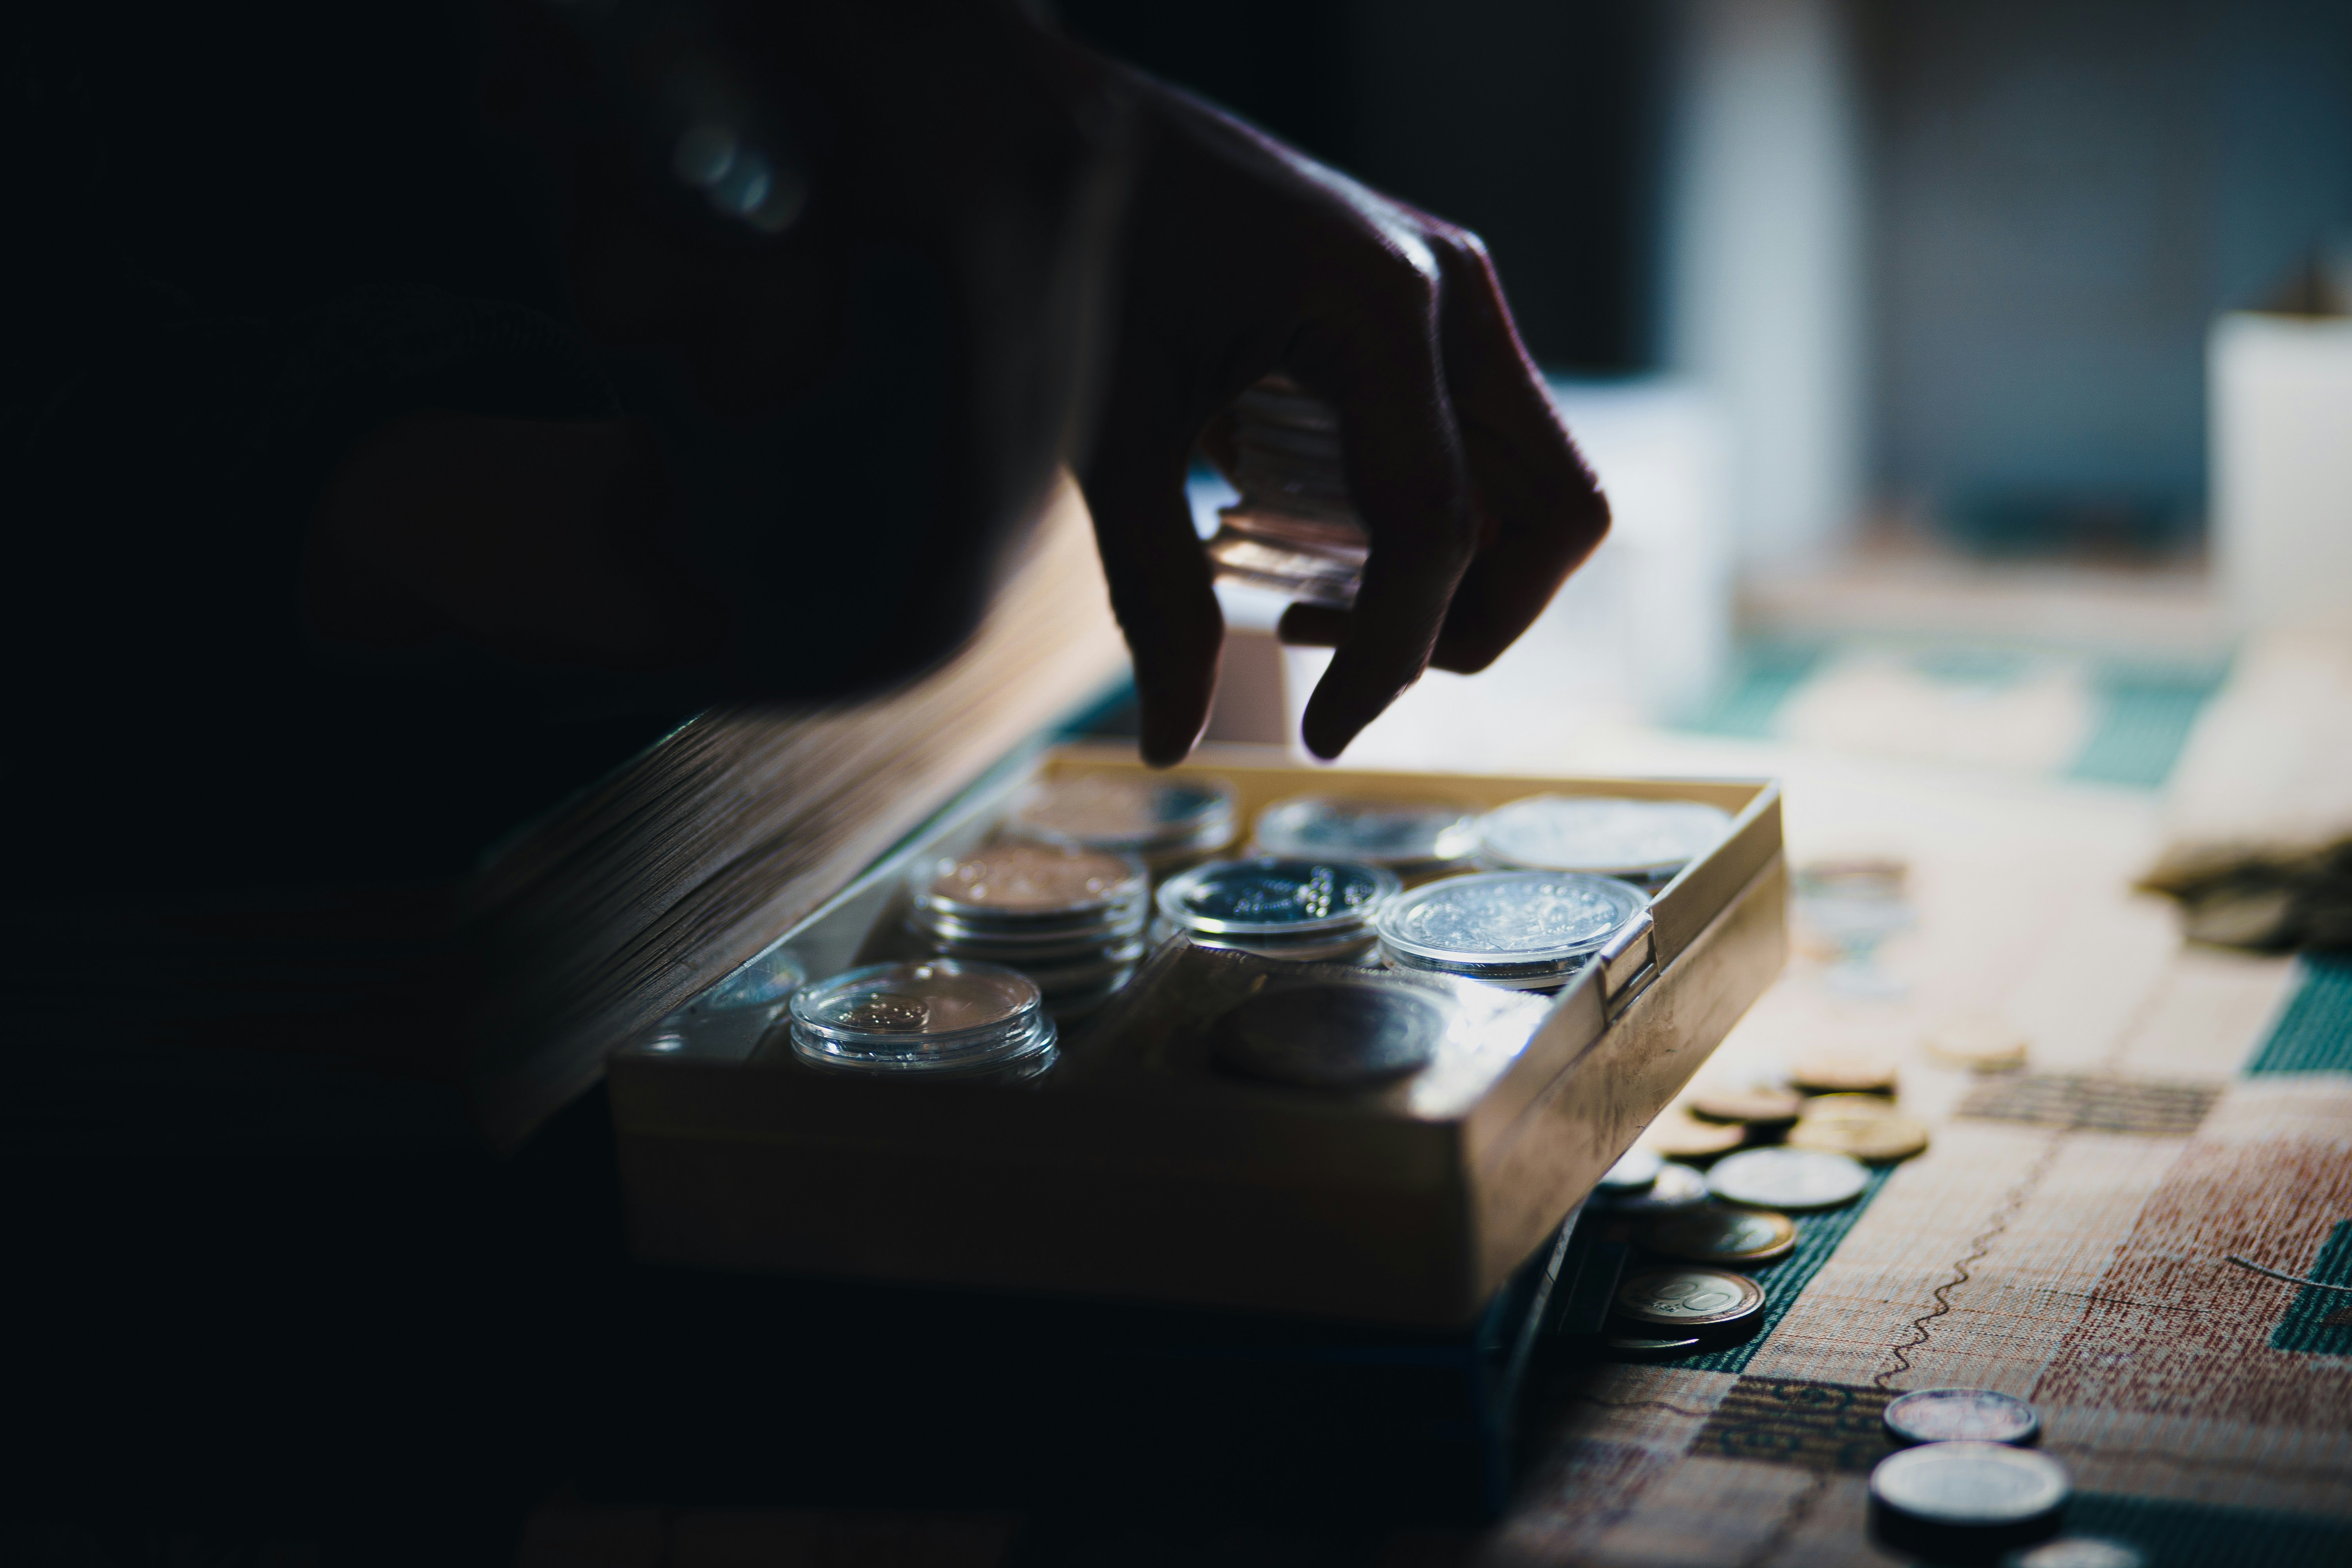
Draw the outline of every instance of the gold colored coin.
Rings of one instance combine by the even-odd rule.
[[[1670,1160],[1706,1159],[1738,1147],[1745,1140],[1744,1126],[1704,1121],[1677,1108],[1665,1110],[1640,1137],[1637,1143]]]
[[[1815,1095],[1805,1100],[1801,1114],[1804,1118],[1837,1116],[1853,1117],[1883,1117],[1895,1114],[1896,1101],[1889,1096],[1869,1093],[1834,1093]]]
[[[1925,1035],[1924,1042],[1929,1054],[1945,1063],[1979,1072],[2006,1071],[2023,1066],[2028,1056],[2028,1041],[2019,1030],[1999,1019],[1985,1015],[1961,1015],[1941,1020]]]
[[[1763,1127],[1784,1126],[1793,1121],[1803,1109],[1803,1098],[1794,1091],[1763,1084],[1698,1091],[1693,1095],[1688,1107],[1695,1115],[1706,1121]]]
[[[1808,1112],[1789,1133],[1787,1142],[1791,1147],[1847,1155],[1868,1163],[1890,1163],[1912,1157],[1927,1149],[1930,1139],[1927,1128],[1916,1120],[1889,1110],[1861,1114],[1833,1110],[1822,1116]]]
[[[1708,1207],[1660,1215],[1643,1224],[1636,1237],[1648,1249],[1685,1260],[1737,1267],[1765,1264],[1787,1256],[1796,1247],[1798,1228],[1787,1215],[1770,1210]]]
[[[1892,1094],[1896,1084],[1896,1068],[1893,1057],[1876,1053],[1840,1052],[1822,1051],[1802,1057],[1791,1065],[1790,1077],[1797,1089],[1815,1093],[1867,1093]]]

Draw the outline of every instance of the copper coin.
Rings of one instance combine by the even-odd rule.
[[[1763,1127],[1784,1126],[1795,1121],[1803,1107],[1803,1098],[1793,1090],[1763,1085],[1718,1089],[1694,1093],[1688,1106],[1696,1116],[1708,1121]]]
[[[1943,1019],[1927,1032],[1923,1041],[1928,1053],[1948,1064],[1979,1072],[2005,1071],[2023,1066],[2028,1056],[2028,1041],[2021,1031],[2000,1020],[1985,1015],[1963,1015]]]
[[[1635,1237],[1647,1249],[1688,1261],[1738,1266],[1763,1264],[1778,1260],[1792,1251],[1798,1239],[1798,1227],[1788,1216],[1776,1211],[1708,1206],[1660,1215],[1643,1224]]]
[[[1676,1108],[1664,1112],[1644,1131],[1639,1144],[1672,1160],[1706,1159],[1738,1147],[1746,1139],[1744,1127],[1700,1121]]]
[[[1868,1163],[1893,1163],[1912,1157],[1929,1146],[1928,1128],[1914,1119],[1889,1111],[1859,1114],[1843,1110],[1817,1115],[1809,1110],[1786,1137],[1789,1147],[1847,1155]]]
[[[1867,1092],[1872,1093],[1892,1093],[1896,1084],[1896,1068],[1893,1057],[1875,1053],[1826,1052],[1809,1054],[1791,1064],[1790,1078],[1799,1089],[1816,1093]]]

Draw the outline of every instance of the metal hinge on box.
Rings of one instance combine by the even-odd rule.
[[[1603,1010],[1612,1020],[1658,976],[1654,921],[1646,909],[1626,925],[1596,956]]]

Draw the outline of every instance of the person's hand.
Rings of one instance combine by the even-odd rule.
[[[1338,649],[1305,711],[1304,740],[1316,755],[1333,758],[1430,665],[1466,674],[1486,668],[1526,629],[1607,532],[1608,507],[1562,426],[1517,335],[1492,265],[1476,237],[1373,192],[1184,95],[1142,79],[1129,79],[1140,110],[1139,162],[1114,276],[1115,342],[1094,443],[1079,468],[1117,612],[1135,660],[1144,759],[1161,765],[1181,760],[1206,726],[1223,627],[1183,488],[1193,448],[1239,392],[1278,369],[1340,410],[1348,483],[1372,544],[1353,611],[1292,605],[1278,628],[1284,640]]]

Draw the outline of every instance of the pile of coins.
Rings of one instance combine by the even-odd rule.
[[[1193,945],[1245,952],[1265,957],[1297,962],[1362,963],[1373,956],[1377,942],[1373,923],[1402,886],[1396,873],[1383,868],[1335,860],[1264,857],[1242,860],[1212,862],[1174,876],[1162,884],[1156,898],[1161,921],[1155,930],[1164,935],[1181,932]]]
[[[1116,773],[1096,773],[1055,779],[1033,788],[1016,805],[1010,826],[1014,834],[1139,858],[1157,879],[1198,862],[1231,844],[1236,833],[1238,793],[1229,782],[1209,777],[1157,778]]]
[[[1616,878],[1654,891],[1721,840],[1730,828],[1730,816],[1715,806],[1691,801],[1541,795],[1513,801],[1485,815],[1477,826],[1481,858],[1496,868],[1582,872]]]
[[[1259,814],[1254,827],[1255,850],[1260,854],[1296,858],[1336,859],[1384,868],[1408,881],[1426,879],[1471,866],[1478,846],[1475,816],[1458,805],[1434,801],[1387,801],[1310,795],[1276,802]]]
[[[1339,416],[1335,409],[1283,375],[1269,375],[1244,391],[1232,406],[1235,465],[1229,478],[1240,493],[1239,500],[1221,511],[1219,530],[1204,547],[1219,575],[1276,590],[1297,601],[1341,608],[1352,606],[1369,553],[1369,536],[1350,498],[1345,478]]]
[[[1003,1079],[1031,1077],[1046,1069],[1055,1058],[1056,1030],[1038,986],[1024,975],[995,964],[938,961],[869,965],[800,987],[790,996],[790,1044],[798,1060],[829,1070],[885,1076],[991,1076]]]
[[[1941,1386],[1908,1392],[1888,1402],[1882,1417],[1886,1434],[1903,1447],[1876,1465],[1869,1477],[1873,1532],[1884,1544],[1935,1561],[1989,1561],[2007,1549],[2011,1568],[2144,1568],[2145,1556],[2127,1543],[2089,1537],[2056,1538],[2072,1492],[2070,1476],[2059,1461],[2027,1447],[2040,1435],[2040,1416],[2027,1402],[1994,1390]]]
[[[943,957],[1007,965],[1028,976],[1041,990],[1048,1011],[1070,1019],[1097,1005],[1129,980],[1143,955],[1149,879],[1143,864],[1133,856],[1064,844],[1018,841],[984,847],[966,856],[928,860],[910,876],[908,929],[929,951]]]

